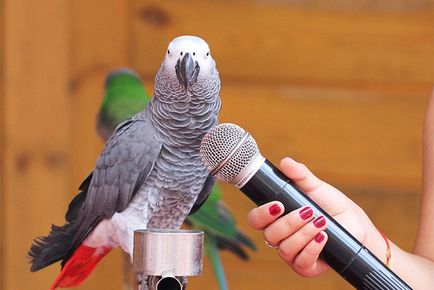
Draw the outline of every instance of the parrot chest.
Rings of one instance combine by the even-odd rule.
[[[127,209],[120,214],[127,216],[136,218],[138,222],[131,222],[131,224],[140,224],[142,228],[179,228],[182,224],[202,189],[208,174],[208,172],[202,163],[198,154],[185,153],[163,147],[162,151],[145,183],[141,187],[139,191],[130,203]]]
[[[208,172],[202,163],[198,154],[187,153],[180,150],[176,151],[163,148],[161,156],[156,163],[153,171],[146,183],[149,184],[144,186],[143,194],[148,198],[147,210],[150,214],[148,227],[167,228],[179,228],[183,222],[197,198],[202,189],[208,174]]]

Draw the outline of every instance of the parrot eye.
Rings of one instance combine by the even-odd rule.
[[[193,56],[195,56],[195,52],[193,52]]]
[[[180,54],[182,57],[183,53],[183,52],[181,52]]]
[[[210,52],[208,52],[207,51],[206,56],[209,56]]]
[[[170,56],[170,50],[169,50],[167,52]]]

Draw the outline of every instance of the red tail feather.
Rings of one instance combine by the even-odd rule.
[[[80,285],[90,274],[102,258],[111,251],[112,248],[108,247],[102,248],[93,248],[83,245],[82,245],[76,249],[73,255],[67,262],[62,269],[61,273],[57,277],[50,289],[53,290],[59,287],[62,288],[74,287]]]

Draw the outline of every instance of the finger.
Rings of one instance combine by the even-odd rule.
[[[328,265],[322,261],[318,259],[320,254],[324,247],[327,241],[328,236],[323,230],[316,235],[296,257],[294,261],[292,266],[293,270],[304,277],[311,277],[316,276],[322,273],[328,269]]]
[[[288,157],[286,157],[280,161],[280,166],[284,174],[297,184],[297,186],[303,191],[307,193],[308,192],[316,190],[322,186],[323,186],[323,182],[318,178],[303,164],[296,161]]]
[[[264,229],[264,238],[268,244],[277,246],[283,240],[297,231],[303,226],[307,223],[313,218],[314,212],[312,208],[308,206],[295,210],[282,217],[281,217],[271,224]]]
[[[249,213],[247,219],[249,225],[254,229],[259,230],[263,229],[275,220],[284,212],[284,207],[282,203],[277,201],[273,201],[253,209]]]
[[[326,218],[324,216],[320,216],[305,225],[299,230],[284,240],[279,244],[279,255],[286,261],[291,264],[292,264],[296,256],[318,233],[322,231],[326,228],[327,224]]]
[[[305,165],[294,160],[288,157],[282,159],[280,165],[283,173],[293,181],[299,189],[305,193],[322,208],[328,213],[333,216],[343,212],[348,207],[349,199],[341,192],[332,186],[316,177]]]

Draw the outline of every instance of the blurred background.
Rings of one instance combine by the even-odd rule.
[[[95,133],[95,119],[102,96],[104,75],[113,68],[125,65],[137,70],[144,79],[148,91],[152,92],[153,79],[170,40],[177,35],[192,34],[201,36],[208,41],[222,78],[222,108],[220,121],[237,123],[252,133],[265,156],[275,163],[287,155],[305,163],[320,177],[339,188],[363,207],[377,226],[402,248],[411,250],[417,225],[421,185],[422,149],[422,129],[425,106],[433,83],[433,0],[269,0],[241,1],[217,0],[195,1],[107,0],[44,0],[0,0],[0,285],[1,290],[47,289],[59,271],[58,264],[31,275],[26,257],[32,238],[48,232],[50,223],[61,224],[68,204],[82,180],[93,167],[102,145]],[[230,186],[222,185],[225,200],[233,210],[241,228],[251,236],[259,247],[248,262],[242,262],[232,255],[222,253],[230,289],[350,289],[349,285],[332,271],[318,278],[304,279],[295,275],[263,241],[262,234],[247,228],[246,215],[254,204]],[[108,256],[80,289],[121,289],[121,257],[119,249]],[[190,289],[218,289],[209,264],[205,261],[204,276],[190,279]]]

